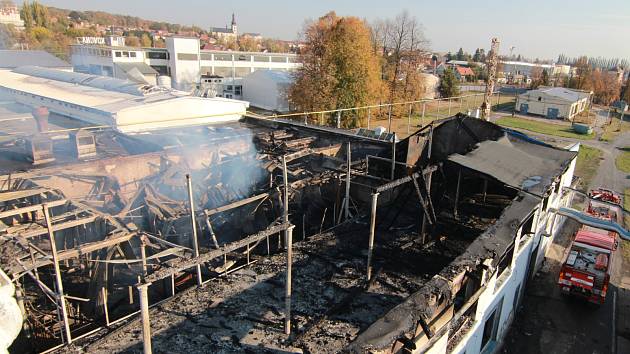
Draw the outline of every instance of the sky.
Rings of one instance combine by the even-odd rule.
[[[447,1],[401,0],[324,0],[312,1],[270,0],[258,1],[250,0],[228,1],[188,0],[39,0],[45,5],[77,10],[100,10],[112,13],[136,16],[146,19],[199,26],[203,28],[222,27],[230,22],[232,13],[235,13],[240,33],[257,32],[266,37],[291,40],[296,39],[306,20],[319,17],[331,10],[342,16],[355,16],[371,21],[380,18],[392,18],[405,9],[423,24],[426,36],[430,41],[430,49],[437,51],[457,51],[460,47],[469,52],[474,52],[475,48],[489,48],[491,38],[497,36],[501,42],[500,54],[508,54],[511,46],[514,52],[531,58],[556,59],[561,52],[571,57],[581,55],[630,58],[630,0],[489,0],[471,1],[451,0]]]

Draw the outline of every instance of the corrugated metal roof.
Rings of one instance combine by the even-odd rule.
[[[81,85],[139,96],[144,96],[152,87],[148,85],[139,84],[135,82],[108,77],[56,70],[52,69],[35,66],[22,66],[13,70],[14,72],[26,75],[53,80]]]
[[[148,74],[153,75],[157,75],[158,73],[157,71],[147,64],[143,62],[118,62],[114,64],[123,70],[123,71],[128,72],[133,69],[137,69],[140,73],[147,75]]]
[[[63,68],[73,68],[70,64],[58,58],[47,52],[40,50],[0,50],[0,68],[12,69],[21,66],[30,65],[34,65],[42,67]]]

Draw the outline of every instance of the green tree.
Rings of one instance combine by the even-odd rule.
[[[31,4],[27,1],[24,1],[21,11],[20,10],[21,17],[24,22],[25,27],[27,30],[33,27],[34,22]]]
[[[370,37],[370,31],[364,21],[355,17],[338,17],[333,11],[315,21],[307,24],[304,31],[305,41],[305,46],[301,55],[303,65],[295,73],[295,82],[289,89],[288,94],[289,100],[298,110],[307,111],[355,107],[373,103],[380,93],[382,87],[377,56],[373,52]],[[343,125],[347,127],[355,127],[358,118],[354,115],[343,116]]]
[[[460,92],[458,84],[457,79],[453,70],[449,68],[443,71],[443,73],[440,79],[440,83],[438,89],[441,97],[445,98],[459,96]]]
[[[550,77],[548,72],[547,69],[543,69],[541,76],[541,85],[545,86],[549,86],[550,84]]]
[[[460,47],[456,55],[456,60],[465,60],[465,54],[463,50],[464,49]]]

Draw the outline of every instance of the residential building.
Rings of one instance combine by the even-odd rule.
[[[255,41],[261,41],[263,38],[261,34],[259,33],[245,33],[240,37],[247,39],[251,39]]]
[[[232,15],[232,20],[229,28],[226,24],[225,28],[219,27],[214,27],[210,29],[210,35],[219,39],[226,40],[231,41],[229,40],[235,41],[238,37],[238,28],[236,22],[234,12]]]
[[[218,79],[223,83],[229,79],[232,84],[241,78],[257,70],[293,70],[300,66],[297,55],[288,53],[267,53],[211,50],[200,49],[199,39],[194,37],[186,37],[172,36],[166,38],[166,48],[142,48],[111,45],[86,45],[76,44],[71,46],[71,61],[75,71],[83,73],[128,79],[137,81],[138,76],[128,72],[135,68],[143,74],[148,74],[147,81],[157,76],[158,84],[162,85],[168,82],[167,86],[171,86],[180,90],[190,91],[200,86],[204,78],[213,77],[213,80]],[[115,65],[119,63],[134,63],[134,66]],[[157,75],[149,71],[145,65],[156,71]]]
[[[575,116],[590,107],[592,92],[568,89],[561,87],[540,87],[537,89],[528,91],[519,95],[516,104],[516,110],[523,114],[533,114],[543,116],[554,119],[563,119],[572,121]]]
[[[0,50],[0,71],[11,70],[21,66],[32,65],[54,69],[65,71],[72,71],[72,65],[43,50]]]
[[[12,25],[19,29],[24,29],[24,23],[20,16],[20,11],[18,7],[11,1],[2,1],[0,4],[0,24],[8,25]]]
[[[457,65],[455,65],[454,68],[454,72],[456,77],[460,82],[464,82],[469,81],[473,79],[475,75],[474,71],[469,67],[465,67]]]

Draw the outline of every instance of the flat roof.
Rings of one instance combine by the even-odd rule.
[[[11,69],[21,66],[30,65],[34,65],[42,67],[63,68],[72,69],[72,65],[43,50],[0,50],[0,68]]]

